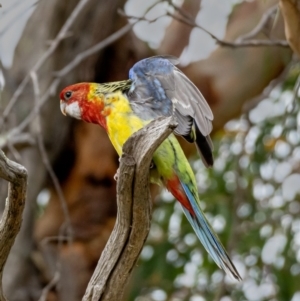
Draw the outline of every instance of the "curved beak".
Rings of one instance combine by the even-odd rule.
[[[66,112],[66,108],[67,104],[62,100],[60,100],[60,108],[63,115],[67,116]]]

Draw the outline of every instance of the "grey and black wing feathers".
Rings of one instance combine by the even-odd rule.
[[[213,158],[212,154],[213,146],[209,135],[212,130],[212,126],[213,114],[204,97],[198,89],[178,68],[174,67],[175,87],[175,92],[173,96],[173,101],[175,109],[175,115],[179,120],[179,116],[185,116],[185,118],[192,118],[194,122],[194,133],[192,132],[193,128],[190,128],[190,135],[185,135],[187,134],[174,131],[189,141],[189,136],[195,134],[193,138],[199,153],[206,167],[213,166]]]

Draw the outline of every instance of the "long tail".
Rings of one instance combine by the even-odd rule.
[[[187,185],[181,182],[181,184],[189,200],[193,210],[194,214],[191,213],[188,209],[183,206],[182,207],[186,216],[193,228],[196,234],[207,251],[211,256],[218,266],[224,270],[227,274],[231,275],[238,280],[242,280],[242,279],[237,270],[219,239],[212,229],[203,213],[198,204],[195,198]]]

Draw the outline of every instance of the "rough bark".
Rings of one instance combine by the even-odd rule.
[[[9,182],[8,194],[4,210],[0,224],[0,301],[6,301],[2,286],[3,270],[12,246],[20,229],[22,221],[22,215],[25,205],[27,182],[27,171],[23,166],[12,161],[5,157],[4,153],[0,149],[0,177]]]
[[[118,213],[116,223],[113,231],[102,254],[95,271],[91,279],[84,297],[84,301],[108,300],[113,301],[121,300],[124,292],[125,286],[132,271],[148,235],[150,228],[152,205],[151,197],[149,187],[149,172],[153,154],[157,147],[163,142],[176,126],[171,118],[159,118],[148,125],[133,135],[125,144],[123,148],[123,154],[120,161],[119,175],[117,189],[117,193]]]

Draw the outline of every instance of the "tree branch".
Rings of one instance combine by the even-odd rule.
[[[22,215],[25,203],[27,182],[27,172],[24,167],[6,158],[5,154],[0,149],[0,177],[10,182],[9,186],[8,195],[5,206],[5,208],[0,224],[0,301],[5,301],[6,300],[3,293],[2,284],[3,269],[16,236],[20,229],[22,220]]]
[[[125,286],[149,233],[152,208],[149,186],[149,170],[154,151],[172,131],[177,126],[170,117],[168,118],[159,118],[148,125],[136,133],[125,143],[120,163],[119,178],[117,188],[117,195],[118,213],[115,226],[107,244],[101,256],[95,271],[90,281],[83,299],[85,301],[115,301],[121,301]]]

